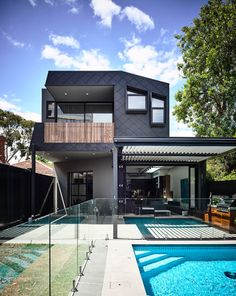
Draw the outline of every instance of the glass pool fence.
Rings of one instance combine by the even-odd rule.
[[[98,240],[107,240],[115,238],[135,240],[236,240],[236,208],[224,206],[219,204],[209,204],[209,199],[203,199],[196,201],[180,201],[145,198],[113,199],[102,198],[90,200],[56,212],[47,216],[36,219],[31,219],[27,222],[2,231],[0,233],[1,244],[0,249],[0,295],[53,295],[57,296],[66,295],[71,291],[72,296],[76,286],[86,269],[86,264]]]

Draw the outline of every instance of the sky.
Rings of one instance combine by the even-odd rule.
[[[182,26],[190,26],[194,18],[198,16],[201,6],[205,4],[207,0],[86,0],[0,0],[0,62],[1,68],[0,81],[0,109],[8,110],[19,114],[25,118],[40,122],[41,118],[41,90],[44,86],[48,70],[122,70],[170,83],[170,111],[171,115],[170,136],[193,136],[193,132],[182,123],[177,123],[171,111],[175,103],[174,94],[183,87],[184,81],[177,69],[177,63],[181,62],[181,55],[174,35],[181,32]]]

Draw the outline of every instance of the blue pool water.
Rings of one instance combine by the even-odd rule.
[[[202,222],[191,218],[161,218],[143,217],[124,217],[124,220],[126,224],[138,224],[142,225],[147,224],[153,224],[172,225],[196,225],[203,224]]]
[[[138,245],[133,247],[136,258],[143,281],[147,295],[154,296],[167,296],[171,295],[178,296],[205,296],[236,295],[236,279],[232,279],[225,276],[224,272],[236,272],[236,245],[229,246],[211,245],[170,245],[162,246],[144,245],[142,246]]]
[[[188,218],[162,218],[142,217],[124,217],[124,220],[126,224],[136,224],[136,225],[142,234],[144,238],[148,239],[149,238],[154,238],[150,231],[149,232],[150,226],[155,227],[156,225],[159,229],[164,228],[182,228],[194,226],[206,226],[206,224],[194,219]]]
[[[69,216],[63,215],[65,216],[59,216],[53,215],[53,217],[50,217],[50,223],[56,224],[73,224],[82,223],[80,222],[84,219],[83,217]],[[33,220],[30,224],[38,225],[43,224],[41,225],[48,224],[49,222],[49,217],[47,216],[45,217]]]

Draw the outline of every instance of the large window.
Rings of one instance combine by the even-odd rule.
[[[82,123],[87,122],[102,123],[113,122],[113,104],[111,103],[58,103],[57,106],[57,122],[78,122]]]
[[[127,112],[140,113],[146,113],[147,111],[147,92],[143,91],[144,90],[139,90],[127,87]]]
[[[70,195],[71,205],[77,204],[93,198],[93,172],[91,171],[88,171],[84,172],[73,172],[69,173],[69,189]]]
[[[161,125],[165,124],[165,98],[158,96],[159,95],[152,94],[151,99],[151,124],[154,125]]]
[[[57,122],[84,122],[84,104],[76,103],[58,103],[57,106]]]
[[[86,103],[85,108],[85,122],[105,123],[113,122],[113,108],[112,104],[108,103]]]

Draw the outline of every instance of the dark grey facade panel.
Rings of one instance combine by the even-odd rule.
[[[169,84],[152,79],[120,71],[49,71],[46,83],[46,86],[55,86],[98,85],[114,85],[114,111],[115,133],[116,137],[169,137]],[[143,114],[128,114],[126,111],[127,108],[126,103],[126,92],[127,86],[134,87],[138,89],[144,90],[148,93],[147,102],[147,113]],[[164,126],[151,127],[151,121],[150,94],[153,92],[166,98],[166,104],[165,117],[166,121]],[[43,122],[47,121],[45,115],[42,117],[44,118]]]

